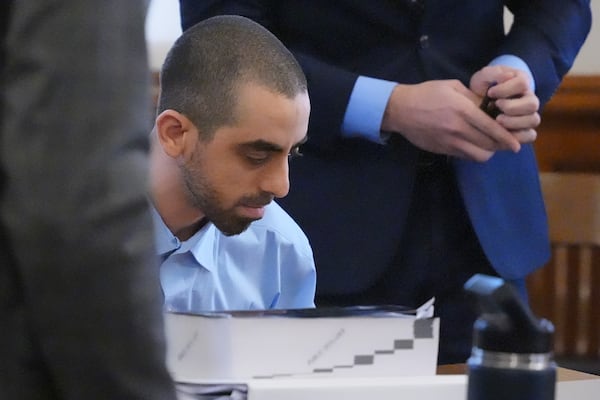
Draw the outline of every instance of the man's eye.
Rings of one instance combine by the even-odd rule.
[[[292,149],[288,155],[289,158],[294,158],[299,157],[303,155],[300,150],[300,147],[296,147]]]
[[[246,157],[250,163],[258,165],[263,163],[267,161],[269,157],[267,156],[269,155],[261,154],[247,154]]]

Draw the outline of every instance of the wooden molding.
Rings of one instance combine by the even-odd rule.
[[[544,110],[544,114],[552,113],[565,114],[600,114],[600,75],[579,75],[571,76],[567,75],[564,79],[559,88],[547,105]]]
[[[539,165],[541,171],[563,171],[600,173],[600,75],[580,76],[566,76],[555,94],[545,107],[542,113],[542,122],[538,129],[538,137],[534,145]]]

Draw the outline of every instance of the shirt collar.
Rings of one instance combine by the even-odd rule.
[[[203,227],[187,240],[182,242],[171,232],[154,206],[152,204],[151,209],[154,226],[154,238],[157,255],[161,257],[175,252],[180,253],[190,252],[198,264],[210,271],[215,264],[213,256],[214,252],[216,237],[221,234],[211,222],[206,223]]]
[[[161,256],[174,251],[181,247],[181,242],[172,233],[168,228],[162,219],[162,218],[154,206],[150,206],[154,227],[154,237],[155,247],[158,255]]]
[[[189,251],[194,257],[199,264],[211,272],[216,265],[216,245],[217,237],[222,233],[211,223],[209,222],[204,226],[182,245],[182,251]]]

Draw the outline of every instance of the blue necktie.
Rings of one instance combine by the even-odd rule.
[[[459,160],[454,161],[458,184],[475,231],[485,253],[497,272],[507,279],[519,279],[546,263],[550,256],[550,252],[546,214],[541,191],[535,156],[531,145],[523,145],[518,154],[506,151],[497,152],[487,163],[478,163],[473,161]]]

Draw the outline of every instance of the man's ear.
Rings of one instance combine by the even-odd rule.
[[[155,122],[156,128],[157,139],[164,150],[169,156],[175,158],[184,153],[187,140],[186,139],[190,133],[197,135],[196,129],[193,123],[184,115],[176,111],[168,109],[158,115]]]

